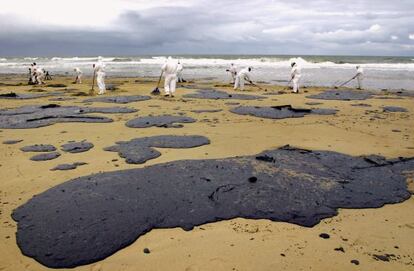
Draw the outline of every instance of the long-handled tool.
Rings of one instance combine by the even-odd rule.
[[[160,93],[159,86],[163,75],[163,71],[162,71],[158,81],[157,86],[151,93],[151,95],[160,95]]]
[[[335,89],[340,88],[338,87],[343,87],[344,86],[356,78],[357,77],[352,77],[351,79],[345,82],[339,86],[335,87]]]
[[[95,78],[96,72],[96,71],[94,70],[93,76],[92,87],[89,93],[90,96],[91,94],[91,97],[94,93]]]
[[[260,89],[258,90],[265,90],[263,88],[256,84],[251,81],[249,83],[254,86],[258,88]]]
[[[288,90],[291,82],[293,81],[293,78],[291,78],[288,82],[285,88],[284,89],[284,90]]]

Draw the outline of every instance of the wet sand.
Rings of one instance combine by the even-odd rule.
[[[377,154],[390,158],[414,156],[414,100],[411,96],[400,99],[379,99],[373,98],[362,101],[372,107],[355,107],[356,101],[313,100],[305,97],[326,90],[319,88],[302,89],[309,93],[274,95],[268,95],[254,87],[248,87],[242,94],[264,96],[261,100],[233,100],[182,98],[186,94],[196,93],[196,89],[178,88],[175,98],[154,97],[150,100],[129,103],[125,106],[139,110],[135,113],[121,114],[93,114],[114,119],[112,123],[59,123],[37,129],[0,129],[0,142],[11,140],[24,140],[14,145],[0,144],[0,171],[3,178],[0,184],[0,270],[44,270],[48,269],[32,259],[22,255],[15,239],[16,224],[11,217],[12,211],[35,195],[71,179],[95,173],[143,167],[173,161],[188,159],[210,159],[252,155],[288,144],[305,149],[334,151],[354,156]],[[414,265],[414,216],[412,212],[414,200],[410,199],[404,203],[366,210],[340,210],[338,216],[324,220],[312,229],[285,223],[256,220],[237,219],[204,225],[187,232],[180,229],[154,230],[141,237],[133,244],[98,263],[79,267],[74,270],[319,270],[330,269],[334,265],[336,270],[411,270]],[[211,141],[209,145],[188,149],[156,149],[163,155],[142,165],[129,165],[114,152],[104,152],[103,148],[114,145],[118,141],[126,141],[136,138],[158,135],[203,135]],[[54,103],[64,106],[85,106],[84,96],[70,96],[89,92],[90,85],[71,85],[71,78],[59,77],[52,82],[68,85],[62,88],[39,86],[0,86],[0,94],[11,92],[26,93],[31,89],[49,92],[64,91],[65,95],[76,100],[49,101],[52,97],[23,100],[0,99],[0,108],[14,108],[26,105],[43,105]],[[310,115],[300,118],[274,120],[234,114],[228,111],[238,106],[228,102],[236,102],[243,106],[270,106],[291,105],[296,108],[338,109],[337,115]],[[155,127],[139,129],[126,127],[125,123],[132,119],[151,115],[183,115],[196,119],[195,123],[187,123],[180,129]],[[106,82],[120,85],[118,91],[108,92],[107,96],[138,95],[148,95],[155,86],[152,82],[138,83],[136,78],[108,78]],[[24,153],[19,148],[37,144],[52,144],[63,154],[55,160],[41,162],[29,161],[33,153]],[[95,147],[87,152],[74,154],[61,152],[60,146],[70,141],[80,142],[84,140],[93,143]],[[59,164],[72,164],[78,162],[88,163],[70,171],[50,171]],[[26,83],[26,77],[3,76],[0,82],[9,84]],[[386,106],[403,107],[409,112],[383,112]],[[212,88],[217,82],[201,84],[190,83],[200,89]],[[91,107],[107,107],[112,105],[107,103],[93,102]],[[284,87],[266,86],[269,92],[279,92]],[[218,112],[195,113],[194,110],[223,110]],[[221,87],[217,89],[235,94],[230,88]],[[320,238],[321,233],[329,234],[329,239]],[[311,102],[318,102],[322,105],[306,105]],[[397,96],[381,93],[390,98]],[[146,247],[150,253],[144,253]]]

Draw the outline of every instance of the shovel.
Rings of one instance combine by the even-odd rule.
[[[95,79],[96,72],[94,69],[93,78],[92,87],[90,91],[89,90],[89,94],[90,96],[94,95],[94,91]]]
[[[340,85],[340,86],[334,88],[336,89],[340,87],[342,87],[349,83],[350,82],[356,78],[354,77],[349,80]]]
[[[162,71],[158,81],[157,86],[151,93],[151,95],[160,95],[160,93],[159,86],[162,78],[163,72],[164,71]]]

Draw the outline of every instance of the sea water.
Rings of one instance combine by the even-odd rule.
[[[298,56],[242,55],[180,55],[173,58],[180,60],[184,67],[183,75],[186,80],[212,80],[224,82],[229,82],[230,74],[226,71],[232,62],[240,69],[249,66],[253,68],[252,79],[257,82],[278,85],[287,85],[290,78],[290,65],[294,60],[302,69],[302,84],[308,86],[320,86],[331,87],[339,85],[353,77],[356,73],[356,66],[361,65],[365,71],[364,88],[378,90],[385,89],[398,90],[402,89],[414,90],[414,57],[387,57],[381,56],[377,57],[367,56]],[[85,57],[0,57],[0,74],[27,74],[31,63],[36,62],[38,66],[43,68],[53,75],[74,75],[74,68],[79,67],[87,77],[93,73],[92,64],[98,60],[96,56]],[[160,73],[160,67],[166,60],[166,56],[108,56],[103,58],[106,65],[107,76],[140,77],[157,77]],[[347,86],[356,87],[355,80]]]

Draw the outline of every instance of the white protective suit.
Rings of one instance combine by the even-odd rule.
[[[101,95],[105,93],[106,92],[105,81],[104,83],[105,75],[105,65],[102,61],[102,57],[98,57],[98,61],[95,65],[94,72],[95,70],[97,83],[99,90],[98,94]]]
[[[236,77],[235,79],[234,90],[236,90],[239,88],[242,90],[244,90],[245,80],[251,82],[251,72],[250,74],[251,68],[245,68],[238,72]]]
[[[177,67],[177,81],[180,83],[184,82],[184,80],[182,76],[183,66],[179,60]]]
[[[357,72],[356,76],[355,76],[358,82],[358,89],[362,89],[363,88],[364,72],[363,68],[359,66],[357,66]]]
[[[35,66],[36,67],[35,70],[34,75],[35,73],[35,80],[40,86],[40,84],[44,84],[43,79],[44,81],[45,74],[43,69]]]
[[[175,61],[170,57],[169,57],[165,64],[162,66],[162,70],[164,74],[164,87],[165,95],[169,95],[173,96],[175,92],[176,88],[177,77],[178,65],[176,61]]]
[[[299,92],[301,73],[301,68],[295,63],[292,68],[291,73],[291,77],[293,85],[293,89],[292,92],[297,93]]]
[[[235,82],[238,71],[236,70],[238,70],[237,66],[236,66],[233,64],[232,63],[228,71],[230,72],[231,76],[232,79],[231,84],[234,84]]]
[[[37,84],[36,77],[37,66],[35,64],[31,64],[31,79],[33,84]]]
[[[74,69],[75,73],[76,73],[76,77],[75,82],[77,84],[81,84],[82,82],[81,83],[82,74],[83,74],[81,70],[77,67],[77,68]]]

